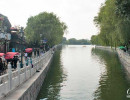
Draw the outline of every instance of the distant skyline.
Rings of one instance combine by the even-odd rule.
[[[98,29],[95,26],[93,20],[99,11],[101,4],[105,2],[105,0],[1,0],[0,7],[0,13],[3,14],[8,17],[12,25],[12,26],[17,25],[23,26],[26,27],[26,25],[27,21],[30,16],[34,16],[40,13],[41,12],[52,12],[56,14],[60,19],[61,21],[65,22],[68,27],[68,34],[66,35],[67,39],[71,38],[82,39],[91,39],[91,36],[96,34],[98,33]]]

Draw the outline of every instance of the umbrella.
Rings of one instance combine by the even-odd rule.
[[[17,52],[7,52],[5,55],[5,59],[13,59],[15,55],[19,55],[19,53]]]
[[[118,47],[121,49],[125,49],[127,47],[122,46]]]
[[[0,57],[1,57],[5,55],[4,53],[0,53]]]
[[[31,53],[33,49],[31,48],[26,48],[25,51],[27,53]]]

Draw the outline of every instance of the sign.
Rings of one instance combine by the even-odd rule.
[[[11,40],[11,34],[7,33],[6,35],[5,33],[5,39],[7,40]]]
[[[43,43],[47,43],[47,40],[45,39],[43,39]]]
[[[12,48],[12,52],[15,52],[15,48]]]
[[[12,40],[11,39],[11,34],[10,33],[4,34],[5,33],[0,33],[0,39]]]
[[[5,38],[5,34],[4,33],[0,33],[0,39],[4,39]]]

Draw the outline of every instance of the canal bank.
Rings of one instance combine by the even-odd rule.
[[[43,83],[49,68],[53,58],[53,54],[54,54],[53,50],[49,50],[48,52],[43,55],[44,56],[40,58],[40,56],[35,63],[33,68],[30,70],[27,69],[29,68],[26,68],[26,73],[24,73],[20,75],[20,79],[17,80],[21,80],[20,81],[24,78],[26,79],[19,85],[8,93],[9,94],[4,95],[6,96],[0,99],[3,100],[36,100],[36,98],[38,94]],[[33,72],[35,73],[30,77],[28,76],[31,75],[32,71],[31,70],[34,70]],[[11,79],[14,80],[14,81],[11,82],[14,84],[13,82],[15,81],[14,79],[14,77]],[[28,79],[26,78],[29,77]],[[15,78],[16,79],[18,78]]]
[[[95,46],[95,48],[101,49],[114,52],[117,52],[118,57],[119,57],[121,63],[126,71],[126,73],[130,81],[130,54],[129,54],[126,52],[125,52],[122,50],[118,48],[115,50],[115,48],[108,47],[102,46]]]
[[[124,50],[117,49],[117,53],[119,58],[121,62],[124,67],[124,68],[126,71],[126,73],[130,81],[130,55],[126,52],[122,51]]]

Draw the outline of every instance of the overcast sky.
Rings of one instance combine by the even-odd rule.
[[[90,39],[92,35],[93,35],[98,33],[98,29],[95,26],[93,22],[94,15],[95,17],[99,11],[100,5],[106,1],[104,0],[0,0],[0,13],[3,14],[8,17],[8,18],[13,26],[14,25],[26,26],[27,20],[30,16],[33,16],[45,11],[54,13],[59,17],[61,21],[65,22],[68,27],[68,34],[65,36],[68,38],[74,38],[79,39],[83,38],[86,39]]]

